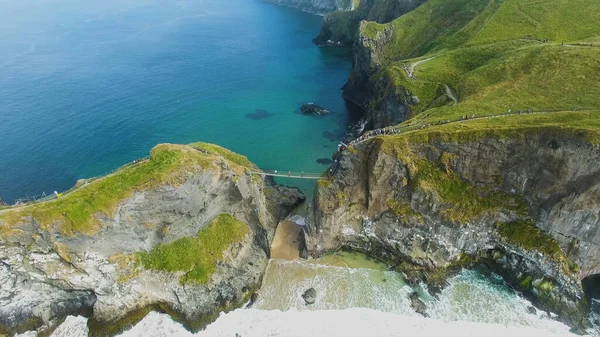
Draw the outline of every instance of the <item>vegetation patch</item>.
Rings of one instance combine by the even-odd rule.
[[[421,214],[413,210],[411,206],[404,202],[396,200],[390,200],[387,204],[390,210],[398,217],[404,218],[405,217],[411,217],[416,219],[420,222],[424,222]]]
[[[329,188],[331,186],[332,182],[331,180],[327,179],[319,179],[321,180],[317,180],[317,186],[320,188]]]
[[[517,221],[506,223],[497,223],[498,232],[503,239],[510,243],[521,247],[527,250],[539,252],[547,256],[556,261],[563,261],[566,259],[558,243],[550,236],[545,233],[540,229],[531,220]]]
[[[527,205],[521,196],[507,194],[497,190],[491,186],[475,186],[463,180],[452,172],[450,165],[453,154],[442,154],[437,162],[431,162],[412,150],[411,145],[412,138],[404,136],[388,136],[379,139],[381,151],[388,154],[397,156],[408,168],[413,178],[412,188],[432,192],[439,197],[441,201],[448,205],[442,214],[449,220],[455,223],[466,223],[484,214],[504,210],[511,211],[519,215],[527,215]]]
[[[217,261],[223,259],[223,253],[233,244],[241,241],[250,231],[248,225],[227,214],[222,214],[216,218],[206,227],[199,231],[196,237],[188,237],[180,239],[168,244],[160,245],[148,252],[142,252],[137,255],[143,267],[152,270],[172,272],[182,271],[186,273],[180,279],[181,284],[194,283],[207,284],[215,271]]]
[[[207,151],[212,154],[216,154],[225,158],[229,162],[243,167],[250,168],[256,168],[246,157],[214,144],[199,142],[195,143],[189,144],[192,148],[199,149]]]
[[[422,130],[406,131],[404,135],[394,137],[398,139],[406,139],[412,143],[429,143],[434,141],[457,142],[461,143],[470,142],[478,142],[486,138],[497,138],[501,139],[514,138],[518,139],[538,133],[567,137],[583,138],[591,144],[600,144],[600,109],[590,111],[571,111],[553,112],[537,114],[511,115],[488,119],[472,120],[461,123],[454,123],[436,126],[432,126]]]
[[[414,177],[416,185],[424,189],[436,192],[443,201],[452,204],[444,212],[445,216],[450,220],[457,223],[462,223],[467,222],[487,212],[492,212],[504,208],[516,211],[522,211],[524,202],[515,196],[511,196],[502,192],[496,191],[489,187],[478,187],[468,183],[451,173],[451,171],[445,172],[437,165],[425,160],[419,160],[417,165],[418,169]]]

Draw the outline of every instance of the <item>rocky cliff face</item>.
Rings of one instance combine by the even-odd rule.
[[[395,26],[389,25],[380,31],[372,34],[366,33],[365,28],[366,22],[362,21],[360,25],[359,33],[354,45],[353,67],[349,78],[343,89],[343,97],[364,109],[365,113],[364,117],[374,129],[397,124],[409,118],[408,107],[419,103],[419,98],[407,90],[398,90],[390,76],[382,69],[384,49],[392,37]]]
[[[114,213],[97,211],[93,216],[99,228],[94,234],[65,233],[59,220],[49,224],[42,221],[43,214],[24,217],[10,223],[5,210],[0,216],[0,334],[11,334],[32,329],[44,329],[57,323],[67,315],[91,315],[90,326],[92,334],[99,331],[104,335],[118,332],[119,328],[142,318],[144,313],[151,309],[166,311],[194,330],[211,320],[218,311],[239,305],[260,285],[269,255],[269,244],[280,217],[285,215],[303,196],[296,190],[267,185],[257,177],[231,167],[232,162],[203,150],[199,159],[211,161],[205,169],[191,168],[175,183],[137,190],[119,203]],[[225,216],[241,224],[243,236],[223,251],[208,251],[210,255],[219,256],[214,264],[208,266],[212,273],[200,269],[209,275],[207,282],[185,282],[186,277],[198,270],[172,271],[159,263],[149,269],[140,256],[166,244],[176,244],[155,252],[158,259],[168,264],[170,258],[186,259],[176,254],[205,229],[216,219]],[[208,233],[212,241],[203,243],[212,244],[221,238],[217,235]],[[188,147],[179,146],[186,151],[197,151]]]
[[[264,0],[267,2],[289,7],[296,8],[305,11],[313,13],[322,14],[332,12],[338,10],[351,10],[353,5],[353,1],[349,0]]]
[[[340,168],[331,182],[323,182],[318,185],[307,227],[306,244],[309,252],[316,255],[343,247],[352,247],[387,260],[413,280],[422,279],[433,289],[443,285],[445,277],[453,270],[478,263],[486,264],[523,292],[542,308],[558,312],[562,320],[578,328],[586,325],[585,313],[587,309],[580,281],[586,276],[600,273],[600,165],[600,149],[580,138],[539,129],[520,136],[467,136],[463,138],[430,134],[419,136],[387,136],[368,141],[345,153],[340,162]]]
[[[426,1],[422,0],[362,0],[357,8],[351,11],[338,11],[328,14],[324,19],[320,33],[314,40],[317,45],[330,44],[352,46],[358,35],[360,22],[364,20],[382,23],[387,23],[411,11]]]

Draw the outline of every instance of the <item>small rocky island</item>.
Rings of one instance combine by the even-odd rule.
[[[303,114],[320,116],[321,115],[329,115],[330,111],[316,104],[312,103],[308,103],[301,106],[301,111]]]

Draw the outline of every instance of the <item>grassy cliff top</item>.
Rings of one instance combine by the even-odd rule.
[[[159,144],[150,151],[150,158],[139,163],[127,166],[105,177],[93,181],[55,200],[0,211],[0,233],[4,236],[9,234],[13,226],[23,221],[24,218],[32,217],[47,229],[53,224],[58,224],[63,234],[72,236],[77,233],[91,235],[100,230],[100,223],[95,219],[94,214],[100,212],[112,217],[120,202],[130,197],[137,191],[150,189],[165,185],[177,186],[185,182],[190,172],[199,172],[210,169],[216,171],[220,171],[220,165],[215,164],[225,157],[234,171],[242,173],[246,167],[254,166],[244,157],[215,145],[203,143],[196,143],[189,145]]]
[[[392,143],[401,139],[416,143],[437,140],[456,142],[475,142],[487,137],[493,137],[504,138],[511,137],[515,138],[538,132],[560,136],[581,138],[594,145],[600,144],[600,109],[585,111],[565,111],[501,116],[485,119],[468,120],[464,122],[452,123],[427,127],[426,129],[417,129],[398,136],[384,137],[385,141]],[[407,125],[414,121],[410,121],[400,125],[400,127]]]
[[[456,49],[460,47],[522,39],[558,42],[569,42],[597,38],[600,34],[600,3],[595,0],[551,0],[526,2],[518,0],[429,0],[417,9],[395,20],[391,24],[394,30],[392,41],[386,47],[386,57],[391,61],[421,56],[433,52]],[[371,37],[386,26],[369,22],[367,32]]]
[[[407,89],[419,98],[419,104],[409,106],[411,117],[427,112],[431,122],[452,119],[466,115],[494,115],[508,111],[531,109],[535,111],[568,110],[577,107],[581,109],[600,109],[600,80],[600,24],[600,2],[593,0],[551,0],[535,2],[525,2],[517,0],[429,0],[419,8],[387,25],[393,32],[391,40],[381,51],[382,69],[375,79],[385,78],[398,89]],[[363,28],[363,35],[374,36],[387,26],[369,22]],[[375,99],[373,104],[383,101]]]

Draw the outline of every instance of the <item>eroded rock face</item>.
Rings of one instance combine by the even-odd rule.
[[[389,25],[374,36],[370,36],[364,33],[364,26],[367,22],[360,22],[359,35],[355,43],[354,47],[352,71],[348,80],[343,89],[343,94],[344,98],[365,109],[368,117],[370,109],[367,109],[369,100],[369,92],[371,88],[370,78],[377,73],[381,68],[384,47],[392,38],[394,27],[393,25]]]
[[[412,144],[397,153],[386,141],[402,137],[386,137],[384,141],[376,139],[358,146],[358,153],[345,152],[333,182],[318,186],[307,224],[306,245],[310,254],[317,255],[345,246],[361,250],[389,261],[408,274],[413,270],[424,270],[422,277],[429,283],[443,287],[443,282],[426,271],[439,270],[480,262],[487,264],[546,310],[557,311],[563,320],[574,326],[583,326],[585,306],[580,280],[586,276],[600,272],[600,231],[600,149],[580,138],[554,135],[540,130],[522,137],[506,138],[489,137],[473,142],[431,140]],[[502,197],[496,204],[490,203],[486,211],[468,216],[451,212],[457,207],[452,200],[443,199],[442,193],[429,185],[435,183],[415,176],[415,164],[412,159],[424,160],[430,169],[442,171],[443,177],[458,178],[461,183],[460,188],[477,190],[485,198],[487,193],[502,194],[506,200],[524,200],[526,207],[520,211],[503,204]],[[500,224],[518,221],[523,218],[530,219],[544,234],[559,244],[562,251],[570,260],[571,267],[565,265],[565,260],[558,260],[534,249],[525,248],[499,232]],[[554,142],[560,146],[548,146]]]
[[[79,234],[72,236],[62,234],[57,223],[51,230],[42,229],[36,218],[25,218],[0,238],[0,334],[11,334],[27,330],[51,326],[67,315],[93,315],[93,321],[103,324],[117,321],[127,316],[129,312],[160,304],[160,309],[176,314],[176,318],[193,329],[198,327],[193,322],[208,323],[218,310],[237,306],[259,286],[268,261],[270,241],[280,218],[299,202],[301,193],[278,186],[271,186],[249,174],[239,175],[230,169],[224,159],[219,167],[201,172],[190,172],[187,180],[177,187],[167,186],[138,192],[120,203],[113,218],[100,213],[95,214],[101,228],[99,232],[90,236]],[[160,244],[166,244],[185,237],[193,237],[213,219],[222,214],[229,214],[248,225],[249,233],[242,241],[234,244],[225,252],[208,284],[182,284],[179,279],[185,272],[167,272],[147,270],[135,264],[131,258],[135,253],[148,251]]]
[[[364,109],[365,113],[364,119],[374,128],[379,128],[397,124],[408,119],[408,106],[419,104],[419,98],[407,90],[398,90],[391,79],[385,73],[378,74],[383,68],[384,47],[391,40],[395,26],[389,25],[374,35],[367,34],[363,28],[366,22],[361,21],[358,36],[354,44],[353,64],[351,74],[343,89],[343,97]]]

